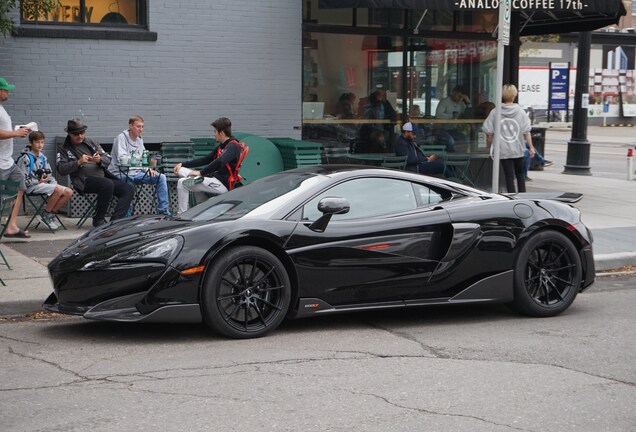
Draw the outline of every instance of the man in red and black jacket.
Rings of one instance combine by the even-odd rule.
[[[230,188],[228,181],[231,174],[230,170],[235,168],[241,153],[238,140],[232,136],[230,119],[221,116],[211,124],[214,129],[214,139],[221,144],[206,156],[178,163],[173,170],[180,178],[177,185],[178,205],[179,214],[185,212],[189,205],[189,191],[218,195],[227,192]],[[189,169],[204,166],[199,170],[191,169]]]

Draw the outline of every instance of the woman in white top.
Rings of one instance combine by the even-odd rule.
[[[514,182],[515,176],[517,180],[518,192],[526,192],[524,168],[524,159],[527,142],[531,159],[535,153],[531,137],[531,122],[524,110],[514,101],[518,94],[517,88],[513,85],[508,84],[503,86],[502,96],[503,104],[501,108],[500,139],[500,147],[499,151],[501,164],[505,177],[507,192],[512,193],[516,192]],[[486,134],[488,146],[492,145],[495,128],[495,120],[496,110],[492,110],[483,124],[483,130]]]

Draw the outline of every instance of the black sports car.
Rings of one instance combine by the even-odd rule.
[[[55,292],[43,303],[46,310],[103,320],[204,322],[223,335],[236,338],[260,337],[276,328],[283,319],[350,311],[440,304],[502,302],[526,316],[555,316],[569,307],[578,293],[593,283],[595,276],[591,232],[581,223],[579,210],[567,204],[528,193],[509,196],[488,193],[439,179],[406,172],[375,168],[333,165],[303,168],[279,173],[210,199],[175,218],[144,216],[117,221],[89,232],[69,246],[48,265]]]

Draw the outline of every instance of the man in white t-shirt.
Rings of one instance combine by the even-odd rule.
[[[13,130],[11,118],[5,109],[2,105],[9,98],[9,92],[14,90],[15,86],[10,84],[2,77],[0,77],[0,180],[10,180],[20,182],[18,196],[8,223],[4,236],[8,238],[26,238],[31,237],[29,233],[20,229],[17,224],[17,217],[22,199],[23,194],[26,188],[24,175],[14,162],[13,157],[13,138],[20,138],[25,137],[29,134],[30,129],[23,127]]]

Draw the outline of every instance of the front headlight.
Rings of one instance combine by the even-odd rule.
[[[119,253],[110,259],[114,261],[145,260],[170,262],[177,256],[181,249],[183,242],[182,237],[169,237],[171,238],[164,239],[154,242],[145,244],[137,248]]]
[[[114,263],[137,261],[159,261],[168,264],[172,262],[181,251],[183,244],[183,239],[180,237],[171,237],[148,243],[122,251],[106,259],[88,262],[83,266],[82,270],[88,270],[107,267]]]

